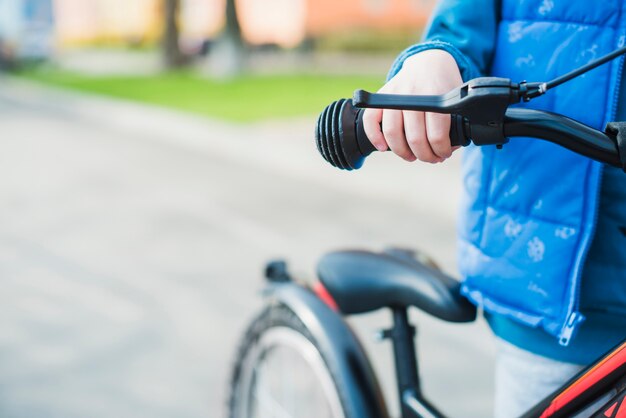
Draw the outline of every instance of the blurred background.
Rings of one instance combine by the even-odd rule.
[[[286,258],[298,279],[314,282],[316,260],[327,251],[344,248],[381,249],[390,245],[421,249],[435,258],[445,271],[455,275],[455,224],[460,185],[459,154],[443,165],[408,164],[390,155],[373,155],[359,172],[342,172],[325,163],[315,149],[313,134],[316,116],[330,101],[350,96],[356,88],[379,89],[396,54],[419,39],[435,0],[57,0],[0,0],[0,397],[0,417],[224,417],[231,365],[241,333],[262,306],[263,266],[269,259]],[[452,326],[411,311],[418,328],[418,347],[425,393],[446,413],[461,417],[483,417],[491,415],[493,342],[484,323]],[[393,413],[398,413],[391,352],[388,342],[376,343],[373,334],[390,323],[387,311],[350,318],[373,361]]]

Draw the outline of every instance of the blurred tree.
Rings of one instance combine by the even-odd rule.
[[[226,12],[225,27],[220,37],[217,41],[211,56],[211,67],[213,75],[222,78],[230,78],[239,74],[243,71],[245,64],[246,49],[236,8],[236,0],[226,0]]]
[[[180,4],[180,0],[164,0],[164,11],[165,25],[162,43],[163,46],[164,60],[166,67],[170,69],[183,66],[187,61],[181,51],[179,45],[179,37],[178,16]]]
[[[243,46],[243,41],[241,29],[237,14],[235,0],[226,0],[226,15],[225,36],[231,38],[233,42],[237,47],[242,48]]]

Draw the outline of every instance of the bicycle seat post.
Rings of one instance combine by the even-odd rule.
[[[417,356],[416,354],[414,338],[416,334],[416,328],[410,324],[406,307],[392,307],[393,323],[393,327],[384,332],[384,337],[391,339],[393,345],[396,374],[402,418],[439,418],[444,416],[436,410],[436,409],[423,398],[420,387]]]

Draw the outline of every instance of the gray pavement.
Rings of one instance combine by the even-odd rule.
[[[376,155],[359,172],[347,173],[330,168],[317,155],[312,140],[314,118],[236,126],[152,107],[59,91],[3,77],[0,86],[0,417],[222,417],[233,350],[246,323],[261,308],[262,268],[265,259],[285,256],[300,279],[313,280],[315,260],[326,250],[350,247],[379,249],[390,244],[425,249],[450,272],[454,272],[454,223],[459,191],[459,160],[436,166],[403,163],[389,155]],[[483,321],[470,325],[449,325],[412,311],[418,325],[421,368],[426,393],[449,415],[461,417],[489,417],[491,409],[493,342]],[[390,322],[386,313],[380,312],[350,319],[371,355],[390,405],[396,404],[389,344],[373,342],[373,332]]]

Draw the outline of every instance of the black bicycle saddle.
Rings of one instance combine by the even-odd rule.
[[[446,275],[438,269],[418,260],[410,251],[393,249],[380,253],[358,250],[349,250],[332,252],[324,256],[320,261],[317,268],[319,279],[335,301],[341,311],[346,314],[364,313],[386,307],[403,307],[414,306],[440,319],[451,322],[472,322],[476,316],[476,308],[466,299],[459,294],[460,285],[458,281]]]

